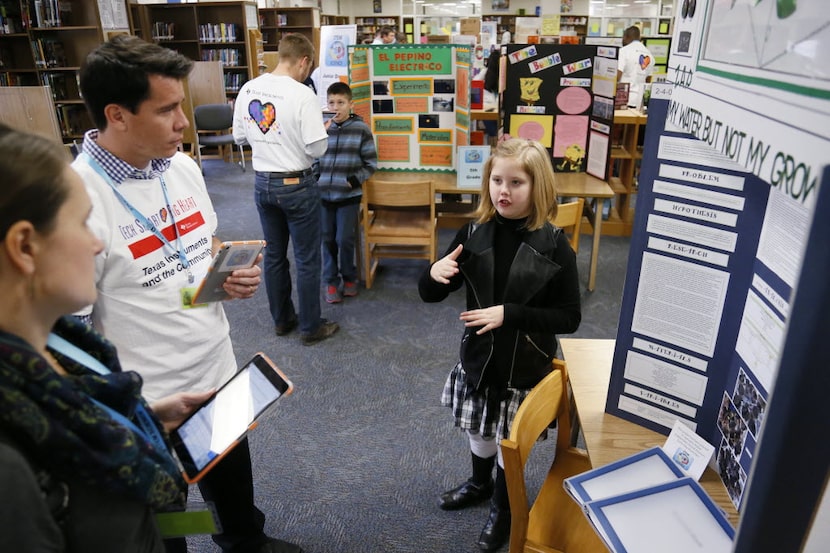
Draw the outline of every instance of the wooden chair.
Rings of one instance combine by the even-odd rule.
[[[583,216],[584,198],[578,198],[577,200],[569,203],[559,204],[556,217],[551,221],[554,225],[563,229],[570,237],[569,241],[574,252],[578,253],[581,224]]]
[[[512,519],[509,553],[593,553],[607,551],[577,504],[563,488],[563,479],[593,468],[586,452],[570,446],[571,420],[567,390],[567,371],[564,361],[554,360],[554,370],[533,389],[521,405],[512,424],[509,438],[502,440],[501,447]],[[525,465],[539,435],[553,420],[557,420],[558,432],[555,456],[544,482],[530,509],[524,474]]]
[[[365,285],[367,289],[372,286],[380,258],[422,258],[434,262],[437,254],[435,200],[434,185],[430,179],[407,182],[381,180],[370,178],[363,186],[363,194],[361,203],[364,253],[363,257]]]

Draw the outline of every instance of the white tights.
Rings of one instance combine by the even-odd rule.
[[[498,445],[498,441],[494,438],[486,439],[481,437],[480,434],[468,431],[471,452],[477,456],[483,458],[488,458],[498,455],[498,465],[503,468],[504,466],[501,451]]]

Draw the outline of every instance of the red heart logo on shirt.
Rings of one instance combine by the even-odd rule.
[[[248,113],[257,124],[260,131],[264,134],[268,132],[268,131],[275,122],[276,114],[275,106],[269,102],[263,104],[260,100],[254,100],[249,103]]]
[[[639,57],[639,64],[642,70],[644,70],[650,65],[651,61],[651,57],[646,55],[641,54]]]

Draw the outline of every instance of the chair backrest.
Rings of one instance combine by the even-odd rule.
[[[194,107],[194,123],[197,131],[223,131],[233,127],[233,109],[228,103],[220,103],[218,104],[207,104]]]
[[[551,222],[556,226],[563,229],[566,233],[570,235],[569,241],[574,252],[578,253],[581,224],[583,215],[584,199],[580,198],[575,201],[562,204],[559,204],[557,214]]]
[[[570,446],[571,418],[567,389],[567,370],[564,361],[554,360],[554,370],[533,389],[522,403],[513,421],[509,438],[501,442],[507,486],[512,518],[509,553],[546,550],[568,553],[590,553],[606,550],[583,514],[578,504],[569,497],[563,486],[563,479],[588,470],[592,467],[586,453]],[[524,471],[529,456],[541,432],[551,424],[557,419],[557,438],[555,458],[533,504],[529,507]]]
[[[371,209],[377,207],[405,207],[432,206],[434,219],[434,192],[431,179],[427,179],[415,181],[390,181],[371,178],[363,185],[363,201]]]

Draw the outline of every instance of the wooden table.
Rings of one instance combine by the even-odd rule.
[[[578,418],[584,436],[589,457],[593,467],[599,467],[654,446],[662,446],[667,438],[663,435],[605,412],[605,404],[610,378],[615,340],[577,339],[563,339],[559,340],[567,366]],[[737,526],[738,515],[719,476],[715,471],[707,467],[700,480],[701,485],[709,495],[726,514],[733,526]]]
[[[482,109],[474,109],[470,111],[470,120],[480,120],[485,121],[487,120],[498,121],[499,116],[496,108],[488,110]]]
[[[584,214],[591,224],[592,228],[592,248],[589,266],[589,273],[587,289],[592,292],[595,287],[602,218],[602,204],[600,200],[613,197],[614,193],[610,186],[604,181],[585,173],[556,173],[557,193],[562,197],[578,197],[585,198]],[[441,193],[464,194],[480,194],[480,188],[461,188],[457,186],[456,172],[439,173],[434,171],[430,173],[411,171],[379,171],[374,174],[378,179],[394,179],[403,183],[410,181],[422,179],[426,173],[434,180],[436,192]]]

